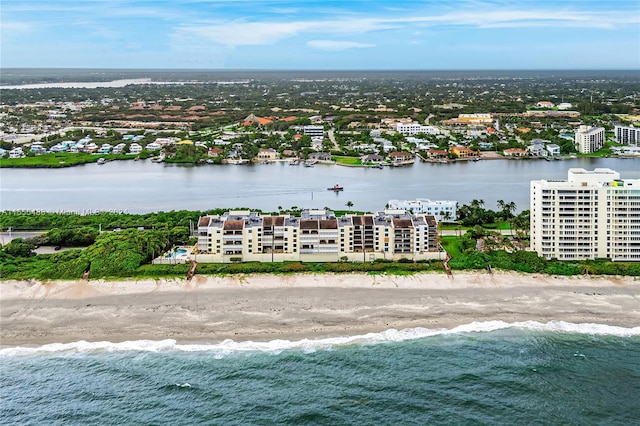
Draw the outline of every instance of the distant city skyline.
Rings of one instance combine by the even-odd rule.
[[[377,70],[572,69],[640,69],[640,2],[619,0],[605,2],[593,0],[516,1],[494,0],[445,1],[439,0],[410,1],[224,0],[83,0],[28,0],[3,0],[0,12],[1,67],[267,69],[288,70]]]

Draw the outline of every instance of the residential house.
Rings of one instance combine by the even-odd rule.
[[[260,161],[273,161],[277,159],[278,157],[278,153],[275,149],[271,148],[267,148],[269,149],[260,149],[257,155],[256,159]]]
[[[326,161],[331,161],[331,154],[326,152],[313,152],[315,153],[310,153],[308,157],[309,160]]]
[[[209,149],[207,154],[209,158],[210,157],[216,157],[222,153],[223,153],[223,149],[222,149],[218,147],[214,147]]]
[[[556,144],[548,144],[546,148],[549,153],[550,156],[556,156],[560,155],[560,146]]]
[[[552,102],[548,101],[540,101],[536,103],[536,107],[539,108],[552,108],[555,106]]]
[[[504,156],[509,157],[524,157],[528,155],[528,151],[526,149],[518,148],[511,148],[503,150]]]
[[[458,158],[461,159],[473,159],[478,157],[479,153],[467,147],[459,146],[453,146],[450,148],[450,152]]]
[[[114,154],[121,154],[126,146],[127,145],[123,143],[119,143],[113,147],[112,152]]]
[[[363,164],[370,163],[381,163],[385,160],[384,159],[383,157],[377,154],[370,154],[360,157],[361,161]]]
[[[546,157],[548,153],[547,151],[542,144],[531,144],[527,149],[531,156],[540,157]]]
[[[22,147],[17,147],[9,151],[9,158],[12,159],[23,158],[25,157],[25,153],[23,152]]]
[[[391,162],[392,165],[406,165],[414,163],[414,157],[411,153],[403,151],[395,151],[389,153],[387,157]]]
[[[242,124],[243,126],[256,125],[262,126],[265,125],[272,123],[273,121],[272,119],[263,117],[259,117],[252,113],[247,117],[244,120]]]
[[[101,146],[97,152],[100,154],[108,154],[111,152],[112,146],[111,144],[106,143],[102,145]]]
[[[129,153],[132,154],[136,155],[141,153],[143,149],[142,146],[137,143],[133,142],[129,147]]]
[[[448,157],[448,152],[447,150],[435,149],[429,149],[427,152],[427,157],[430,159],[447,159]]]
[[[161,149],[162,147],[159,143],[155,142],[151,142],[146,145],[145,148],[148,151],[156,151]]]

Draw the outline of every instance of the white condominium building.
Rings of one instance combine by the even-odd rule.
[[[316,137],[323,138],[324,136],[324,127],[320,125],[307,125],[303,127],[303,131],[304,135],[307,135],[312,137]]]
[[[432,216],[412,214],[404,210],[387,210],[373,214],[336,217],[332,212],[323,210],[304,210],[300,218],[289,215],[265,216],[249,211],[231,211],[215,216],[204,216],[199,219],[197,231],[198,242],[196,254],[190,258],[199,262],[259,261],[264,262],[298,261],[333,262],[341,260],[358,261],[371,261],[377,259],[397,260],[402,259],[419,260],[438,259],[442,256],[439,250],[436,219]]]
[[[614,127],[617,142],[628,145],[636,146],[640,146],[640,129],[633,126],[627,126],[615,125],[615,129]]]
[[[393,199],[388,201],[387,206],[391,209],[402,209],[419,214],[426,214],[435,216],[438,222],[457,221],[457,201],[449,200],[432,200],[423,198],[419,198],[415,200],[401,200]]]
[[[577,168],[568,170],[568,179],[563,181],[539,180],[531,182],[531,220],[530,225],[531,249],[548,259],[571,260],[606,258],[615,261],[640,261],[640,179],[620,179],[620,174],[610,169],[597,169],[593,171]]]
[[[589,153],[596,152],[604,146],[605,138],[605,129],[601,127],[595,127],[582,125],[575,131],[575,141],[576,149],[581,153]]]
[[[432,126],[424,126],[418,123],[397,123],[396,130],[400,133],[405,136],[413,136],[422,133],[432,135],[436,135],[440,133],[439,128]]]

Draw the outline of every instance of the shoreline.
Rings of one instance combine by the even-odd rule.
[[[184,280],[61,281],[45,283],[34,281],[8,281],[0,283],[0,345],[8,346],[89,341],[174,340],[183,343],[234,341],[269,341],[279,339],[296,340],[354,336],[394,329],[422,328],[433,329],[450,328],[470,323],[496,320],[510,323],[527,321],[548,322],[591,323],[632,328],[640,326],[640,279],[636,277],[563,277],[507,272],[489,273],[457,273],[452,280],[443,274],[426,273],[407,276],[352,274],[249,275],[222,277],[196,275],[190,283]]]

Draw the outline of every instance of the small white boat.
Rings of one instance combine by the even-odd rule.
[[[99,165],[103,165],[105,163],[105,159],[104,158],[100,158],[97,160],[97,164]]]

